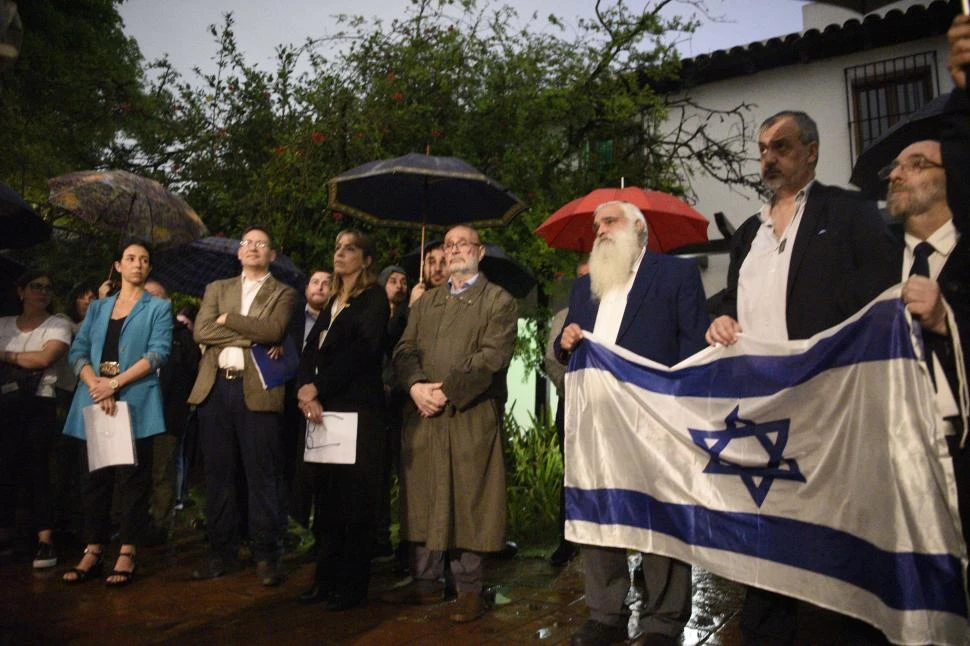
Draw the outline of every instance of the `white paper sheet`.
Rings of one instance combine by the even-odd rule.
[[[88,458],[89,472],[109,466],[133,465],[137,463],[129,410],[127,402],[117,402],[115,415],[109,416],[96,404],[84,408],[83,412]]]
[[[304,462],[335,464],[356,464],[356,448],[358,417],[358,413],[336,412],[324,412],[322,424],[307,422],[306,441],[304,456]]]

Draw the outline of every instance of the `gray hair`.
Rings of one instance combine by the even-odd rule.
[[[645,246],[647,242],[647,223],[645,217],[640,209],[635,205],[629,202],[618,200],[606,202],[599,205],[594,209],[593,215],[594,221],[596,216],[603,208],[611,206],[617,206],[631,223],[638,221],[643,224],[643,228],[639,237],[641,245]]]
[[[819,136],[817,124],[811,117],[804,112],[791,110],[783,110],[769,117],[763,121],[759,129],[759,133],[771,126],[778,121],[785,118],[791,118],[795,123],[799,131],[799,139],[803,145],[807,145],[813,142],[819,144]]]

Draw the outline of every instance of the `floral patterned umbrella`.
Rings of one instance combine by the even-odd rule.
[[[153,180],[121,170],[72,172],[49,180],[50,203],[97,227],[127,235],[137,236],[159,246],[187,243],[207,235],[206,227],[192,208],[180,197]]]

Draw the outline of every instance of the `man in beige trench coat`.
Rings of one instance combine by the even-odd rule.
[[[490,282],[477,268],[486,251],[475,230],[461,225],[448,231],[443,245],[450,277],[447,283],[431,290],[412,306],[407,327],[394,352],[394,369],[411,398],[405,412],[402,440],[402,539],[411,541],[414,582],[382,597],[389,602],[420,604],[443,601],[441,579],[446,554],[459,596],[450,618],[458,623],[474,620],[484,612],[482,601],[482,553],[503,549],[506,523],[505,475],[500,431],[506,390],[505,375],[512,356],[517,327],[517,303],[505,290]]]

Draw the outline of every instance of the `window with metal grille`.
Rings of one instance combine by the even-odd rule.
[[[852,134],[851,151],[853,162],[866,147],[891,127],[901,118],[913,112],[938,94],[939,88],[935,50],[912,55],[884,60],[846,68],[845,72],[848,106],[850,117],[849,127]]]

